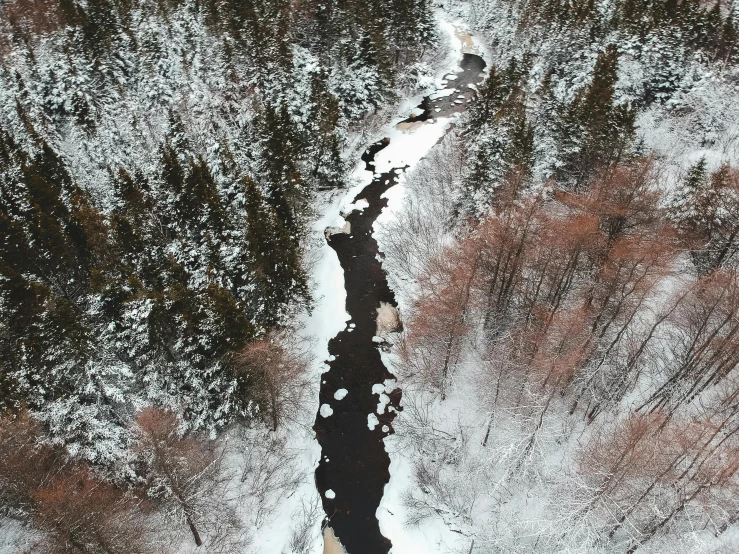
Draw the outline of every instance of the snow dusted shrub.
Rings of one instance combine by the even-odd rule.
[[[306,363],[304,355],[298,348],[297,344],[285,335],[274,334],[251,342],[235,355],[234,362],[238,380],[248,386],[251,394],[256,398],[261,410],[274,432],[282,422],[294,418],[300,409],[302,400],[309,385],[306,376]]]
[[[166,521],[178,527],[187,526],[197,547],[204,544],[204,536],[208,543],[220,544],[229,537],[238,536],[240,523],[228,501],[228,487],[230,479],[223,464],[224,445],[197,434],[182,436],[182,424],[175,413],[148,407],[138,414],[134,431],[138,437],[133,450],[143,464],[148,495],[162,512]]]
[[[63,552],[103,552],[107,554],[146,554],[156,552],[150,541],[152,530],[142,510],[142,501],[134,496],[98,479],[89,470],[80,469],[75,471],[62,473],[56,476],[46,485],[33,494],[36,505],[33,516],[33,524],[45,533],[33,551],[45,554],[57,554]]]

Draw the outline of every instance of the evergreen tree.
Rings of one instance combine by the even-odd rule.
[[[308,132],[310,139],[310,156],[313,158],[311,176],[316,182],[316,187],[322,189],[342,186],[345,172],[345,165],[341,157],[341,142],[336,132],[340,113],[339,100],[327,90],[325,82],[327,78],[326,73],[318,73],[313,75],[311,97],[311,109],[308,116],[309,124]]]
[[[263,196],[253,180],[246,178],[242,180],[246,201],[246,249],[254,278],[259,293],[255,300],[260,304],[255,308],[260,322],[267,326],[271,326],[281,322],[284,314],[284,308],[294,301],[308,301],[308,291],[306,279],[302,269],[299,248],[289,234],[289,230]]]
[[[283,103],[278,109],[267,105],[264,109],[259,122],[260,133],[263,138],[261,162],[264,169],[267,193],[266,199],[292,236],[298,236],[307,202],[308,196],[299,167],[302,156],[302,145],[296,125],[292,121],[286,107]]]
[[[555,170],[558,178],[564,182],[570,182],[576,186],[582,186],[597,169],[609,166],[621,160],[634,135],[635,112],[630,106],[614,104],[615,86],[617,79],[617,64],[619,55],[616,46],[611,44],[598,56],[590,84],[579,92],[571,104],[563,106],[558,116],[559,122],[559,141],[563,146],[563,164]]]
[[[670,209],[670,216],[691,252],[696,267],[703,273],[707,273],[718,267],[733,263],[739,244],[739,173],[727,164],[723,165],[708,178],[705,159],[701,158],[688,172]]]

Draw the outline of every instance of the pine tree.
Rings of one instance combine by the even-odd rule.
[[[311,110],[308,116],[309,132],[312,137],[312,144],[309,148],[313,167],[310,175],[316,182],[316,188],[322,189],[338,187],[343,184],[345,173],[345,165],[341,157],[341,143],[336,131],[338,125],[340,109],[338,99],[327,90],[326,83],[327,75],[322,72],[314,74],[312,81],[311,100]]]
[[[670,210],[670,217],[678,229],[684,242],[690,250],[696,267],[703,273],[708,273],[714,269],[733,262],[739,243],[739,172],[725,163],[708,178],[705,159],[701,158],[688,172],[684,181]]]
[[[509,167],[509,173],[517,173],[523,181],[527,180],[531,175],[534,162],[534,127],[527,117],[524,98],[519,98],[510,114],[511,128],[509,135],[509,145],[506,155],[506,162]]]
[[[581,186],[586,183],[595,170],[606,167],[621,160],[626,149],[633,139],[634,131],[635,112],[630,106],[614,104],[615,86],[617,79],[617,66],[619,54],[615,45],[611,44],[599,54],[590,84],[579,92],[571,104],[563,107],[559,115],[559,143],[564,145],[563,152],[564,163],[555,172],[562,181],[569,181],[576,186]]]
[[[259,320],[269,327],[281,321],[285,307],[295,300],[304,302],[308,300],[308,291],[306,279],[302,269],[299,250],[296,243],[291,237],[288,229],[270,206],[253,180],[246,178],[242,180],[246,201],[247,226],[245,246],[259,293],[255,299],[260,305],[255,309]]]
[[[503,85],[502,79],[497,70],[494,66],[490,68],[488,77],[475,93],[475,99],[469,109],[469,127],[473,132],[478,131],[485,125],[491,122],[493,116],[497,110],[502,104],[506,97],[506,91]]]
[[[262,153],[261,160],[264,170],[267,193],[266,199],[292,236],[297,237],[302,224],[302,220],[308,197],[308,191],[304,188],[303,178],[298,165],[302,157],[303,149],[298,131],[291,119],[286,107],[283,103],[278,109],[266,105],[258,123],[262,138]]]
[[[677,192],[676,198],[671,206],[670,215],[671,219],[681,226],[689,229],[698,227],[700,219],[695,202],[697,199],[705,194],[705,189],[708,183],[708,177],[705,157],[701,157],[694,165],[690,167],[680,187]]]

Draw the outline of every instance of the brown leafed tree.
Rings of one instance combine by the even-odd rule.
[[[223,522],[229,522],[233,528],[239,527],[228,503],[228,478],[222,467],[223,448],[219,443],[198,435],[183,436],[180,427],[180,421],[175,413],[148,407],[137,416],[135,429],[137,440],[134,450],[145,465],[148,489],[148,494],[157,506],[162,508],[166,517],[179,524],[187,525],[197,546],[201,546],[204,542],[201,533],[223,527]]]
[[[42,531],[44,537],[36,547],[38,551],[49,554],[142,554],[154,551],[150,546],[146,520],[141,508],[141,500],[96,477],[86,468],[59,474],[46,486],[33,493],[35,504],[32,520],[35,526]]]
[[[484,304],[484,324],[487,329],[495,330],[503,322],[510,319],[516,306],[516,292],[525,276],[526,262],[530,251],[537,243],[545,216],[540,199],[533,199],[511,206],[510,210],[501,212],[481,223],[476,230],[476,240],[483,253],[480,261],[478,285]]]
[[[633,546],[643,544],[682,513],[689,511],[692,520],[712,521],[714,525],[727,524],[736,519],[737,511],[729,500],[736,493],[739,482],[736,477],[739,466],[736,422],[724,414],[703,414],[698,418],[676,419],[667,414],[655,412],[651,414],[632,414],[610,430],[603,429],[596,433],[577,457],[579,475],[586,481],[589,498],[582,508],[583,514],[593,510],[603,533],[621,543],[630,540]]]
[[[661,226],[662,214],[659,207],[661,195],[658,185],[658,175],[653,158],[649,157],[632,166],[617,166],[602,172],[595,177],[586,191],[578,194],[561,193],[556,196],[562,203],[578,211],[597,217],[600,230],[605,238],[604,247],[608,250],[620,236],[647,232],[655,226]]]
[[[586,367],[576,381],[577,394],[572,410],[583,396],[588,402],[586,412],[590,421],[606,407],[619,401],[636,380],[636,373],[627,368],[628,350],[633,343],[648,332],[639,327],[640,317],[658,296],[659,286],[670,273],[675,256],[674,241],[666,228],[666,234],[653,236],[639,234],[622,237],[616,240],[599,267],[594,273],[586,289],[581,290],[580,299],[587,311],[593,338],[592,351]]]
[[[281,423],[288,419],[294,418],[298,412],[308,386],[306,378],[306,363],[305,358],[296,345],[283,336],[269,335],[246,345],[234,358],[234,362],[238,378],[260,402],[261,411],[265,414],[273,431],[276,431]]]
[[[34,504],[33,494],[37,489],[45,487],[60,472],[64,471],[67,464],[66,458],[62,452],[42,443],[43,434],[39,424],[24,411],[17,414],[8,414],[0,420],[0,508],[18,516],[26,516],[32,513]]]
[[[419,289],[423,292],[413,304],[409,318],[410,332],[401,343],[401,354],[411,373],[415,374],[424,382],[440,392],[444,399],[451,374],[458,361],[465,337],[473,325],[475,316],[473,287],[478,275],[482,256],[481,243],[478,237],[472,237],[456,244],[431,261],[419,280]]]
[[[543,311],[542,317],[531,321],[520,329],[514,329],[511,342],[511,353],[519,370],[525,373],[523,381],[529,384],[528,388],[536,400],[534,404],[541,407],[535,412],[533,429],[521,456],[521,461],[532,451],[539,431],[543,427],[545,417],[557,395],[564,394],[572,380],[588,356],[592,346],[591,335],[585,310],[579,309],[563,309],[553,315]]]
[[[590,271],[592,267],[592,253],[598,250],[601,244],[601,237],[598,231],[598,220],[591,215],[575,213],[564,217],[547,217],[542,223],[540,231],[532,242],[525,264],[525,278],[520,287],[522,316],[524,320],[531,320],[535,312],[546,312],[550,318],[563,306],[567,305],[571,293]]]

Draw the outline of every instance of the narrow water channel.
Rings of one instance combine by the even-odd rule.
[[[351,318],[346,328],[329,342],[330,370],[322,376],[320,395],[321,408],[314,427],[322,450],[321,460],[316,472],[316,482],[330,526],[349,554],[387,554],[392,544],[381,534],[376,514],[386,484],[389,480],[389,457],[384,448],[383,438],[392,431],[392,421],[401,406],[401,390],[385,391],[391,401],[382,414],[378,413],[379,396],[373,386],[394,378],[382,362],[378,345],[372,341],[377,329],[378,308],[385,304],[397,306],[379,259],[379,248],[372,235],[372,226],[388,201],[381,196],[397,182],[399,171],[392,170],[375,177],[355,198],[353,202],[366,201],[364,210],[351,212],[346,218],[348,233],[330,235],[327,239],[337,255],[345,275],[346,309]],[[479,82],[486,63],[479,55],[465,53],[457,73],[448,75],[446,91],[426,97],[419,107],[424,113],[401,122],[398,128],[411,134],[418,125],[434,124],[435,117],[447,117],[464,110],[473,93],[470,86]],[[368,171],[374,172],[374,156],[390,143],[387,139],[370,146],[362,157]],[[368,414],[374,414],[378,421],[372,430],[368,424]]]

